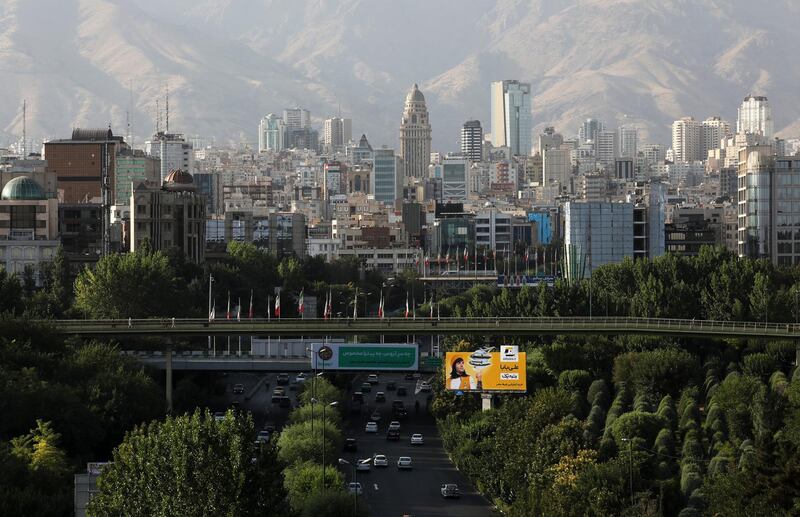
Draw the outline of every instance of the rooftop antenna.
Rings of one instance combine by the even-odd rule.
[[[24,160],[27,155],[27,145],[26,122],[26,98],[23,101],[23,132],[22,153],[22,157]]]
[[[169,89],[167,84],[166,89],[166,96],[165,100],[166,106],[166,132],[169,133]]]
[[[128,109],[126,113],[127,133],[126,138],[130,147],[133,148],[132,121],[133,99],[132,79],[129,83],[129,104]]]

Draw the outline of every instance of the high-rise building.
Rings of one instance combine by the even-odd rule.
[[[171,133],[167,133],[159,131],[149,140],[145,141],[145,154],[161,159],[160,178],[160,183],[163,183],[170,171],[179,169],[190,174],[194,171],[194,155],[192,143],[186,141],[183,134]]]
[[[403,160],[405,177],[421,178],[425,177],[430,162],[431,146],[431,126],[424,96],[415,83],[407,95],[400,127],[400,155]]]
[[[516,80],[504,80],[491,83],[491,126],[492,144],[496,147],[508,147],[513,155],[531,155],[532,138],[531,83],[523,83]]]
[[[348,118],[333,117],[325,120],[323,124],[323,146],[328,149],[333,150],[340,149],[352,139],[352,121]]]
[[[674,155],[674,161],[684,163],[704,159],[701,155],[701,142],[702,126],[700,122],[691,117],[685,117],[673,122],[672,131],[672,147]]]
[[[539,135],[538,144],[538,150],[540,154],[549,149],[556,149],[560,148],[563,142],[563,136],[555,131],[554,127],[546,127],[543,132]]]
[[[773,264],[786,266],[800,264],[800,197],[800,189],[791,185],[800,185],[800,159],[796,157],[775,157],[773,147],[769,145],[744,146],[739,152],[738,168],[738,256],[743,257],[770,259]]]
[[[403,174],[402,173],[402,162],[399,157],[395,155],[393,149],[377,149],[373,151],[373,160],[372,179],[370,182],[371,192],[376,200],[385,203],[395,203],[396,200],[402,197]]]
[[[464,123],[461,130],[461,154],[473,162],[480,162],[483,158],[483,130],[480,121],[476,120],[471,120]]]
[[[596,149],[595,155],[598,161],[605,170],[611,170],[614,166],[614,161],[617,155],[617,136],[614,131],[603,130],[596,132],[595,151]]]
[[[274,114],[270,113],[261,119],[259,126],[259,132],[258,149],[260,153],[268,151],[282,151],[285,147],[285,141],[286,125],[283,119],[279,118]]]
[[[442,200],[445,202],[462,202],[466,201],[468,195],[469,167],[468,160],[462,159],[444,158],[442,164]]]
[[[205,246],[206,217],[205,213],[206,203],[205,197],[197,193],[192,176],[188,173],[179,169],[170,172],[162,185],[141,183],[134,187],[130,200],[130,251],[134,252],[147,240],[152,249],[165,251],[175,248],[179,249],[189,262],[200,263],[204,260]]]
[[[754,96],[750,95],[745,98],[738,110],[737,129],[737,134],[743,134],[747,133],[759,135],[763,137],[765,142],[771,140],[774,135],[774,128],[771,107],[766,96]]]
[[[110,129],[74,129],[70,139],[52,140],[44,144],[44,157],[47,161],[47,173],[56,176],[61,203],[83,203],[102,196],[103,184],[103,177],[106,176],[109,193],[108,205],[114,204],[112,188],[113,188],[117,153],[122,149],[127,147],[121,136],[115,136]]]
[[[546,185],[558,182],[562,187],[569,187],[572,170],[571,153],[570,149],[556,148],[543,150],[543,183]]]
[[[635,158],[638,151],[638,129],[633,126],[626,126],[624,125],[619,127],[617,132],[618,138],[618,153],[620,157],[629,158]]]
[[[160,183],[160,159],[145,154],[144,151],[137,149],[123,149],[116,157],[116,169],[114,177],[114,199],[117,199],[116,204],[128,204],[132,191],[133,185],[146,181],[157,184]]]
[[[567,202],[564,206],[565,275],[571,279],[579,279],[589,277],[595,269],[605,264],[622,262],[626,258],[633,258],[634,247],[633,238],[633,203],[583,202]]]
[[[305,215],[297,212],[274,212],[269,214],[269,248],[278,258],[294,255],[301,259],[305,257],[307,249],[306,244],[306,238],[307,232]]]
[[[284,109],[283,116],[283,120],[286,128],[291,130],[296,129],[302,129],[309,128],[311,125],[310,112],[309,111],[299,107],[291,108]]]
[[[584,144],[588,142],[596,142],[598,132],[605,130],[605,126],[603,122],[593,118],[589,118],[584,121],[579,129],[579,143]]]
[[[706,160],[708,157],[708,151],[721,148],[721,140],[730,137],[730,124],[716,116],[707,118],[702,123],[700,146],[700,151],[701,159]]]

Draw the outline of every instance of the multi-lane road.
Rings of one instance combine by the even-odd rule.
[[[434,420],[427,411],[428,394],[419,391],[421,379],[406,380],[403,374],[380,373],[378,382],[369,393],[364,393],[365,401],[360,415],[350,414],[349,402],[344,409],[344,437],[357,440],[357,453],[338,451],[337,455],[352,463],[379,454],[387,455],[389,467],[372,467],[369,472],[357,472],[357,481],[362,484],[363,494],[360,501],[368,505],[371,515],[378,517],[427,516],[481,517],[492,515],[491,506],[453,465],[443,448]],[[243,409],[253,414],[257,430],[270,421],[280,429],[287,419],[290,410],[271,403],[272,390],[276,387],[277,373],[259,375],[239,372],[225,375],[226,396],[209,402],[213,411],[225,410],[232,401],[238,401]],[[408,411],[408,418],[401,421],[400,441],[386,441],[386,433],[389,422],[393,420],[391,406],[394,399],[403,400]],[[457,483],[460,489],[461,499],[444,499],[439,490],[443,483]],[[381,416],[377,433],[365,433],[365,424],[375,409]],[[366,375],[353,376],[351,387],[346,395],[349,401],[353,394],[366,379]],[[396,465],[399,456],[411,456],[413,463],[412,470],[399,470]],[[287,394],[295,406],[298,386],[292,373],[290,385],[285,386]],[[387,391],[386,386],[391,380],[398,386],[406,386],[407,396],[397,396],[395,391]],[[422,433],[425,445],[410,445],[410,438],[412,433]],[[241,395],[231,394],[235,383],[244,384],[245,393]],[[353,473],[351,467],[343,466],[342,471],[347,482],[352,481]],[[386,402],[375,402],[375,394],[382,390],[386,395]],[[419,403],[419,411],[415,411],[415,401]],[[251,397],[244,396],[253,392]]]

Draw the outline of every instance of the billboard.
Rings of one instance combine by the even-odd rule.
[[[351,344],[339,343],[314,343],[312,347],[312,367],[318,369],[332,370],[399,371],[418,370],[418,344],[392,344],[370,343]]]
[[[445,380],[444,384],[446,389],[454,391],[471,392],[490,392],[494,391],[519,392],[526,392],[526,352],[519,352],[517,346],[504,345],[496,352],[493,347],[479,349],[473,352],[447,352],[444,367]]]

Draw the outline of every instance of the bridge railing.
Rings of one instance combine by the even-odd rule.
[[[618,317],[494,317],[472,318],[456,317],[432,318],[423,316],[414,318],[395,317],[389,318],[366,317],[325,319],[321,318],[271,318],[235,319],[173,318],[121,319],[99,320],[45,320],[49,324],[64,330],[107,330],[176,328],[187,329],[218,328],[228,326],[268,326],[271,330],[284,328],[295,333],[299,326],[310,329],[350,327],[366,331],[388,329],[399,327],[429,331],[433,327],[451,330],[456,327],[468,332],[473,329],[482,329],[493,326],[500,329],[525,327],[551,331],[584,329],[672,331],[678,333],[766,334],[782,335],[800,333],[800,325],[792,323],[766,323],[762,322],[656,318]]]

